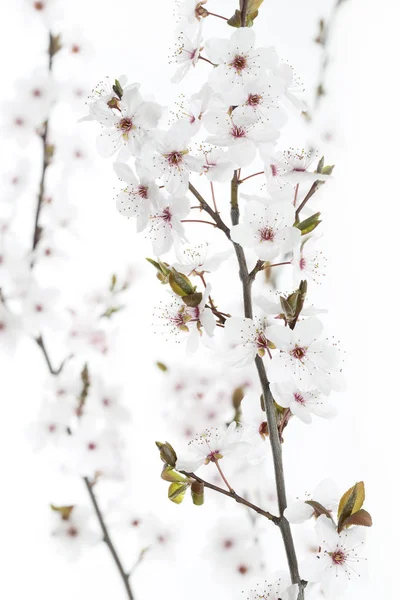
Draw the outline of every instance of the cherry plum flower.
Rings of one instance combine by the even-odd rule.
[[[172,83],[179,83],[189,72],[191,68],[196,66],[200,56],[202,36],[202,29],[200,25],[194,32],[191,27],[186,29],[180,33],[177,42],[177,47],[174,53],[174,59],[179,66],[175,74],[171,79]]]
[[[102,537],[100,531],[95,531],[92,527],[90,521],[92,514],[90,510],[83,506],[73,506],[71,513],[63,514],[57,511],[52,512],[52,516],[54,524],[51,531],[52,538],[58,553],[64,555],[67,559],[72,561],[78,559],[82,551],[87,547],[92,547],[101,542]]]
[[[254,360],[257,355],[262,357],[269,352],[268,335],[269,328],[266,319],[255,320],[247,318],[233,317],[226,320],[224,332],[225,336],[225,345],[227,349],[226,357],[229,363],[235,366],[245,366]]]
[[[178,245],[186,240],[181,219],[187,216],[190,211],[190,202],[186,197],[174,196],[160,199],[160,207],[152,212],[150,216],[150,228],[148,234],[149,238],[152,242],[154,256],[160,256],[170,250],[174,243]]]
[[[307,424],[311,423],[313,414],[320,417],[329,418],[335,416],[336,410],[321,393],[318,389],[310,389],[304,390],[299,388],[293,380],[290,381],[271,383],[271,390],[275,400],[281,407],[290,409],[291,413]]]
[[[179,471],[194,472],[202,465],[207,465],[211,462],[215,463],[225,457],[231,455],[235,455],[246,452],[248,444],[242,441],[242,432],[237,426],[236,422],[232,422],[228,427],[213,428],[198,436],[188,444],[188,452],[182,457],[178,457],[176,468]]]
[[[224,151],[220,149],[215,148],[213,149],[204,151],[204,159],[202,159],[201,173],[205,175],[211,182],[224,182],[230,180],[235,166],[229,156],[228,151]]]
[[[297,112],[303,112],[307,110],[306,104],[298,97],[298,93],[304,92],[304,90],[292,67],[286,63],[282,63],[275,69],[274,74],[281,78],[283,84],[285,97],[288,105]]]
[[[175,263],[174,267],[176,270],[189,276],[196,273],[212,272],[218,269],[224,261],[228,259],[232,255],[233,251],[231,249],[209,256],[208,248],[208,244],[199,246],[177,249],[177,258],[179,262]]]
[[[188,306],[182,301],[176,298],[171,304],[164,308],[161,315],[164,325],[170,329],[174,335],[180,336],[184,335],[187,341],[187,350],[189,354],[193,354],[197,350],[200,339],[203,339],[204,332],[209,339],[213,336],[216,325],[215,319],[211,309],[206,307],[211,289],[208,285],[204,291],[202,299],[198,306],[192,307]]]
[[[279,255],[288,252],[294,248],[300,241],[301,234],[299,229],[292,226],[295,218],[294,207],[289,203],[280,202],[270,205],[264,205],[258,202],[251,201],[246,204],[243,222],[231,228],[231,239],[245,247],[253,248],[258,257],[262,260],[270,260],[275,258]]]
[[[265,584],[257,587],[257,589],[251,590],[246,600],[297,600],[298,594],[298,585],[296,584],[291,585],[289,577],[285,574],[278,573],[274,575],[276,578],[274,582],[270,584]]]
[[[200,21],[202,17],[207,15],[207,10],[202,7],[207,3],[207,0],[181,0],[178,9],[179,15],[184,19],[190,24],[195,24]]]
[[[209,75],[209,83],[215,90],[223,93],[227,89],[242,85],[248,81],[259,77],[268,69],[276,68],[278,61],[277,54],[273,48],[255,48],[256,38],[254,31],[248,28],[238,28],[232,34],[230,40],[213,38],[206,42],[205,47],[207,56],[216,66]]]
[[[326,265],[326,258],[322,252],[318,249],[318,239],[308,237],[294,249],[292,261],[291,261],[294,268],[294,278],[297,283],[299,279],[307,279],[316,283],[325,275],[324,268]]]
[[[315,489],[309,498],[303,501],[298,500],[289,504],[284,513],[289,522],[293,524],[300,524],[311,518],[315,514],[315,510],[311,505],[307,503],[307,500],[311,500],[317,502],[330,512],[336,510],[339,503],[339,491],[335,483],[330,479],[324,479]]]
[[[256,144],[261,143],[273,142],[279,137],[279,131],[267,123],[263,123],[254,115],[245,114],[239,106],[230,115],[223,111],[216,110],[207,112],[204,118],[204,125],[208,132],[212,134],[206,140],[207,142],[215,145],[229,148],[229,158],[240,167],[250,164],[254,159],[256,155]]]
[[[97,104],[93,107],[93,113],[96,119],[104,128],[97,140],[97,147],[100,155],[106,158],[111,156],[120,149],[127,147],[132,155],[139,155],[144,144],[149,138],[149,132],[156,127],[161,116],[162,111],[161,106],[154,102],[147,102],[143,100],[137,85],[125,91],[117,109],[111,108],[103,103]]]
[[[317,554],[304,562],[301,566],[301,575],[309,582],[320,582],[324,593],[329,598],[337,598],[341,596],[351,580],[358,579],[365,573],[366,561],[363,555],[363,547],[365,536],[365,530],[361,527],[354,526],[337,534],[336,528],[330,519],[323,514],[316,522],[316,531],[319,550]]]
[[[149,175],[141,167],[137,161],[136,168],[138,175],[137,178],[132,170],[126,163],[114,163],[114,169],[116,173],[127,185],[118,195],[116,201],[117,209],[124,217],[136,217],[137,221],[137,231],[140,232],[144,230],[149,223],[150,217],[152,210],[159,208],[159,202],[160,196],[159,187],[154,182],[154,178]]]
[[[188,189],[190,175],[191,171],[201,171],[201,160],[190,155],[188,146],[190,137],[185,121],[176,121],[167,132],[159,132],[154,142],[157,154],[151,157],[145,156],[144,167],[148,166],[158,176],[162,177],[166,190],[172,194],[185,194]]]
[[[324,394],[329,394],[331,390],[335,388],[335,371],[338,370],[339,358],[337,348],[328,345],[325,340],[321,339],[323,328],[321,321],[315,317],[310,317],[297,323],[294,330],[276,325],[271,326],[268,331],[268,337],[281,352],[275,353],[272,359],[268,364],[267,369],[269,378],[273,383],[285,381],[293,377],[299,386],[314,385]]]
[[[205,83],[202,87],[199,92],[191,96],[188,100],[182,99],[178,105],[178,111],[176,115],[179,119],[187,123],[189,136],[191,136],[198,132],[201,126],[203,117],[208,109],[212,96],[212,91],[209,85]]]

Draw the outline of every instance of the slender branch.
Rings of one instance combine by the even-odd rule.
[[[279,509],[279,520],[278,524],[280,529],[286,553],[292,583],[299,584],[298,600],[304,600],[304,583],[300,577],[297,558],[290,526],[284,515],[287,504],[282,455],[281,441],[278,429],[273,398],[271,393],[263,359],[257,355],[255,362],[259,377],[263,394],[265,411],[269,430],[269,438],[272,452]],[[243,249],[238,243],[233,243],[238,261],[240,277],[242,284],[244,307],[244,317],[253,319],[251,288],[253,280],[249,274]],[[233,226],[238,224],[240,216],[238,200],[238,174],[235,170],[231,185],[231,218]]]
[[[93,485],[87,477],[82,477],[83,481],[85,485],[102,531],[104,541],[109,549],[120,575],[129,600],[135,600],[129,581],[129,574],[125,573],[120,559],[110,536],[101,511],[95,494],[93,490]],[[46,119],[41,137],[42,138],[43,154],[41,177],[39,186],[39,190],[35,215],[33,239],[32,242],[32,251],[34,251],[40,239],[41,232],[40,221],[40,216],[45,193],[45,181],[46,171],[50,161],[50,157],[47,142],[49,127],[49,118]],[[34,338],[45,359],[48,370],[54,376],[58,375],[62,370],[69,357],[62,361],[58,369],[54,367],[42,336],[40,335]],[[57,47],[54,43],[55,39],[50,32],[49,41],[48,58],[48,66],[49,74],[52,70],[53,60],[54,55],[57,51]],[[34,265],[33,259],[31,262],[31,269]],[[71,434],[69,428],[67,433]]]
[[[40,239],[41,232],[40,221],[40,216],[44,198],[45,190],[45,180],[47,168],[50,162],[48,147],[49,117],[47,117],[43,127],[43,131],[41,135],[43,156],[42,157],[42,162],[41,177],[39,187],[36,209],[32,245],[32,251],[34,251]],[[48,57],[48,71],[51,75],[53,65],[54,47],[53,35],[50,32],[49,36]]]
[[[223,221],[218,213],[212,209],[210,205],[206,201],[203,197],[193,185],[189,182],[189,189],[199,202],[202,208],[212,217],[215,222],[217,227],[230,239],[230,230]]]
[[[111,539],[101,511],[95,494],[93,490],[93,485],[86,476],[83,480],[89,495],[102,531],[104,541],[109,549],[113,559],[116,565],[124,585],[129,600],[134,600],[134,597],[129,580],[129,574],[125,572],[122,564],[117,552]]]
[[[234,492],[234,490],[229,491],[208,482],[204,480],[198,476],[194,473],[182,471],[178,471],[181,473],[203,484],[207,488],[222,494],[233,499],[238,503],[244,505],[273,522],[275,525],[279,525],[280,521],[280,518],[271,514],[271,513],[260,508]]]
[[[214,228],[217,227],[216,224],[209,221],[194,219],[185,219],[180,221],[183,223],[200,223],[212,225]]]
[[[49,372],[53,375],[58,375],[62,370],[64,366],[67,359],[64,360],[60,365],[58,369],[54,368],[53,366],[46,347],[43,339],[41,335],[37,336],[39,337],[34,338],[38,346],[41,350],[46,362]]]
[[[262,171],[261,171],[248,176],[240,180],[239,183],[240,184],[251,178],[260,175],[262,175],[266,172]]]
[[[214,186],[212,181],[210,181],[211,193],[212,194],[213,206],[216,213],[218,213],[218,209],[217,207],[215,193]]]
[[[300,219],[300,214],[306,204],[316,192],[320,186],[325,182],[322,181],[315,181],[312,185],[310,189],[303,200],[300,204],[295,213],[295,222],[298,223]]]

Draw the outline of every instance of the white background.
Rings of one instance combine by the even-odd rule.
[[[335,123],[336,141],[328,161],[336,164],[335,181],[323,197],[325,238],[329,264],[323,291],[318,291],[318,303],[329,307],[329,326],[346,350],[347,390],[339,400],[340,416],[330,423],[319,423],[285,449],[291,494],[311,488],[324,476],[329,475],[348,488],[356,479],[367,482],[367,509],[372,513],[375,525],[369,533],[370,581],[351,598],[396,598],[399,530],[397,505],[399,392],[398,263],[398,110],[399,9],[394,1],[347,0],[338,18],[331,48],[334,56],[328,75],[329,101],[323,105],[324,117],[317,123],[321,131]],[[43,364],[31,346],[21,349],[13,369],[2,374],[0,437],[1,454],[0,547],[3,555],[0,593],[6,598],[97,598],[123,598],[111,561],[102,547],[72,566],[54,554],[47,528],[46,512],[49,501],[62,492],[54,489],[50,467],[31,452],[22,434],[38,403],[32,385]],[[178,91],[168,82],[172,71],[166,67],[175,22],[170,1],[114,0],[110,3],[87,0],[71,0],[64,5],[65,24],[79,26],[92,47],[87,76],[90,87],[106,74],[113,76],[126,73],[132,81],[141,81],[146,91],[152,91],[163,104],[171,103]],[[83,235],[88,248],[83,261],[78,261],[83,281],[89,273],[101,282],[101,274],[145,254],[147,246],[134,240],[132,227],[117,216],[113,203],[115,179],[97,158],[97,169],[79,175],[79,189],[88,226]],[[147,291],[158,289],[149,279],[145,298],[137,298],[136,308],[144,325],[122,335],[125,350],[117,370],[131,395],[142,400],[134,409],[136,418],[155,428],[134,446],[144,454],[146,467],[137,467],[149,484],[158,477],[159,466],[150,441],[165,434],[148,400],[149,390],[155,390],[153,361],[171,354],[171,347],[154,334],[149,324],[153,314]],[[318,17],[329,15],[330,0],[266,0],[256,27],[265,45],[272,45],[297,69],[309,91],[314,88],[320,50],[312,43]],[[10,83],[31,71],[45,46],[44,28],[25,10],[24,2],[0,3],[0,53],[2,57],[2,100],[11,98]],[[186,556],[187,563],[149,563],[141,567],[135,584],[138,600],[152,600],[162,589],[163,597],[178,600],[217,596],[215,588],[204,581],[203,566],[195,552]],[[173,511],[165,498],[165,488],[157,483],[147,501],[158,511]],[[232,12],[233,0],[209,1],[223,13]],[[182,507],[183,523],[193,519],[193,511]],[[76,68],[65,60],[64,69],[74,75]],[[95,139],[89,126],[83,126],[92,145]],[[2,143],[2,154],[10,147]],[[130,377],[137,366],[134,383]],[[299,129],[295,143],[301,143]],[[179,358],[184,354],[173,348]]]

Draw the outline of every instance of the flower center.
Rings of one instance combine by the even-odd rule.
[[[279,176],[278,175],[278,169],[277,165],[273,164],[271,164],[270,167],[271,172],[273,177]]]
[[[271,241],[271,243],[274,239],[274,232],[272,228],[270,227],[266,227],[260,230],[260,237],[262,241]]]
[[[238,572],[242,575],[245,575],[248,571],[248,567],[246,565],[242,564],[237,567]]]
[[[235,125],[232,128],[231,132],[231,136],[236,139],[241,138],[245,138],[247,133],[245,128]]]
[[[241,55],[237,55],[230,64],[230,66],[234,68],[239,74],[247,67],[247,60],[246,56]]]
[[[183,160],[183,153],[178,151],[173,151],[166,155],[165,155],[170,166],[174,167],[178,167],[182,164]]]
[[[329,553],[334,564],[339,565],[343,565],[346,561],[346,555],[343,551],[343,550],[338,549],[333,552]]]
[[[306,266],[306,259],[303,257],[301,257],[299,262],[299,266],[301,270],[304,270]]]
[[[223,546],[225,549],[229,549],[233,547],[234,545],[234,544],[233,540],[229,539],[227,539],[223,541]]]
[[[96,443],[92,442],[89,442],[87,445],[88,450],[93,451],[97,448],[97,447]]]
[[[39,11],[43,10],[45,6],[43,2],[38,1],[33,4],[34,8]]]
[[[134,127],[133,123],[131,118],[125,117],[120,120],[118,127],[122,132],[127,133],[131,131]]]
[[[32,91],[32,95],[37,98],[42,96],[42,93],[40,89],[37,88]]]
[[[296,346],[290,353],[291,356],[299,360],[303,360],[306,355],[307,349],[304,347],[302,347]]]
[[[295,392],[294,394],[294,398],[296,402],[304,406],[305,404],[306,403],[304,398],[299,392]]]
[[[249,94],[247,99],[246,104],[249,106],[257,106],[261,103],[262,97],[261,95],[257,94]]]
[[[172,217],[169,207],[167,207],[162,211],[161,216],[161,218],[164,222],[168,223],[171,221]]]
[[[136,192],[139,197],[143,199],[147,199],[148,197],[148,187],[143,185],[139,185]]]
[[[77,528],[73,526],[72,526],[67,529],[67,534],[69,537],[73,537],[73,538],[78,536],[79,532]]]

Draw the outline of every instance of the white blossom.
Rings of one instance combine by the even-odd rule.
[[[184,230],[181,219],[187,216],[190,210],[190,204],[188,198],[177,196],[171,196],[167,198],[162,197],[160,201],[160,208],[154,210],[150,216],[150,227],[148,236],[152,242],[153,250],[155,256],[159,256],[171,249],[174,242],[177,245],[186,241]]]
[[[137,231],[140,232],[148,226],[152,210],[159,208],[159,203],[160,195],[159,188],[152,177],[141,168],[139,163],[136,164],[136,169],[139,177],[136,177],[132,169],[125,163],[114,163],[114,169],[116,173],[127,185],[118,195],[116,201],[117,209],[124,217],[136,217],[137,221]]]
[[[276,402],[284,408],[290,409],[291,413],[296,416],[305,423],[309,424],[312,420],[312,414],[326,418],[330,418],[336,415],[336,409],[329,403],[328,399],[324,397],[318,389],[302,389],[292,380],[283,382],[271,383],[271,391]]]
[[[323,479],[307,500],[311,500],[317,502],[330,512],[336,510],[339,502],[339,492],[335,483],[330,479]],[[315,510],[306,500],[302,501],[298,500],[288,504],[284,514],[290,523],[299,524],[304,522],[312,517],[315,513]]]
[[[244,217],[242,222],[231,229],[231,236],[233,240],[245,247],[253,248],[258,257],[262,260],[270,260],[275,258],[281,254],[292,250],[297,243],[299,243],[301,235],[298,228],[293,227],[294,219],[294,207],[288,203],[281,202],[270,205],[263,205],[258,202],[251,201],[246,204]]]
[[[334,525],[328,517],[322,515],[316,522],[317,543],[320,549],[316,555],[304,562],[301,566],[302,577],[311,582],[321,582],[323,591],[328,598],[337,598],[342,595],[349,581],[360,578],[365,572],[366,566],[366,560],[363,555],[363,547],[365,535],[365,529],[355,526],[338,534]]]

